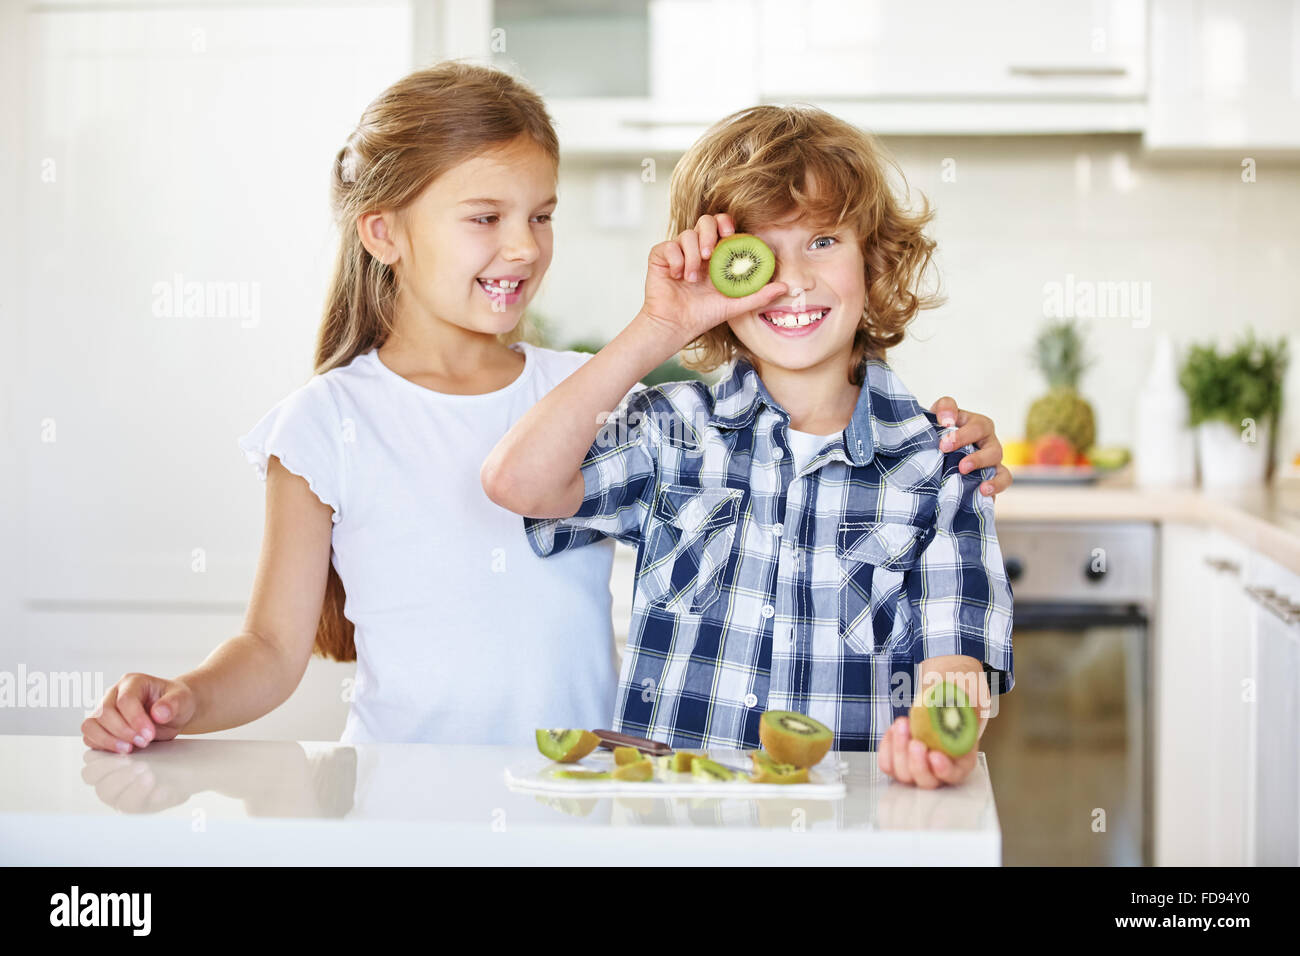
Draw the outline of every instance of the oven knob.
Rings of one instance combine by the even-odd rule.
[[[1009,581],[1014,582],[1018,580],[1023,574],[1023,564],[1018,558],[1012,557],[1006,560],[1005,565],[1006,573]]]

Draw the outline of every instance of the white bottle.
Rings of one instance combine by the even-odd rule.
[[[1158,338],[1149,375],[1138,395],[1134,453],[1134,482],[1140,486],[1189,485],[1195,484],[1195,452],[1193,434],[1188,425],[1189,412],[1187,398],[1178,382],[1173,346],[1167,333]]]

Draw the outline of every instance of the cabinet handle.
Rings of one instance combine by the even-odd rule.
[[[1234,575],[1239,574],[1240,568],[1238,563],[1229,559],[1206,556],[1203,562],[1216,571],[1222,572],[1226,571]]]
[[[1300,623],[1300,606],[1295,605],[1286,598],[1270,588],[1250,586],[1244,588],[1247,595],[1281,620],[1284,624],[1289,625]]]
[[[1089,77],[1126,76],[1128,72],[1127,68],[1122,66],[1087,65],[1069,66],[1046,66],[1012,65],[1007,68],[1012,75],[1039,77]]]

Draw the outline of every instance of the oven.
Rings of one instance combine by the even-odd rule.
[[[1014,689],[996,699],[996,710],[979,744],[986,754],[1002,832],[1004,865],[1150,865],[1152,861],[1151,646],[1158,541],[1156,525],[1143,522],[1009,522],[998,527],[998,537],[1014,595]]]

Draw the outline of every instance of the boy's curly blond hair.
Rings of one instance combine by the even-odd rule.
[[[884,357],[884,351],[902,341],[904,327],[921,308],[932,308],[944,300],[937,294],[920,294],[915,289],[930,264],[935,243],[922,233],[934,214],[924,196],[921,211],[914,214],[902,205],[887,182],[887,166],[903,173],[872,135],[815,107],[763,105],[735,112],[710,128],[684,155],[673,170],[670,186],[670,239],[695,226],[701,215],[727,213],[741,232],[799,213],[830,228],[855,226],[865,265],[866,303],[856,336],[849,378],[852,384],[861,385],[864,360]],[[688,345],[681,359],[688,368],[710,372],[738,355],[754,358],[724,323]]]

